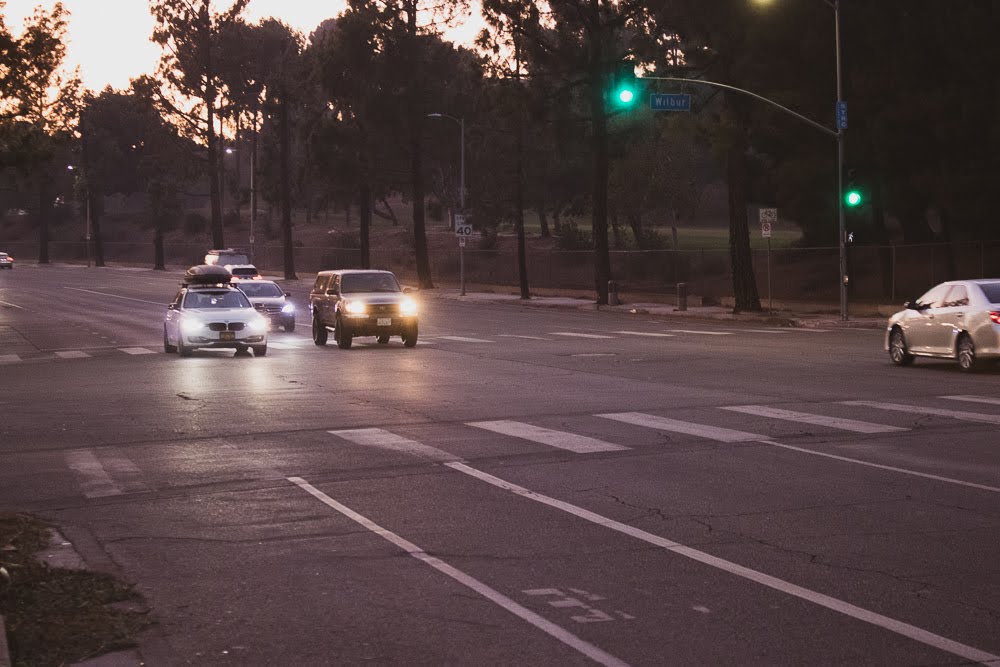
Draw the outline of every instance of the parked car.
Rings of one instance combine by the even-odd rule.
[[[950,281],[939,284],[917,299],[904,304],[904,309],[889,318],[885,338],[885,347],[895,365],[909,365],[918,357],[954,359],[963,371],[974,371],[986,362],[1000,360],[1000,279]]]
[[[7,269],[12,270],[14,266],[14,258],[7,253],[0,252],[0,269]]]
[[[418,322],[417,303],[410,295],[410,289],[403,290],[394,274],[388,271],[367,270],[320,271],[308,298],[312,319],[312,335],[315,345],[326,345],[329,330],[333,331],[335,341],[341,349],[349,349],[354,338],[360,336],[375,336],[379,344],[387,344],[391,336],[399,335],[406,347],[415,347],[418,335]]]
[[[231,285],[229,272],[220,266],[200,265],[188,270],[181,288],[168,308],[163,327],[163,346],[166,353],[176,352],[181,356],[190,356],[193,350],[200,348],[235,348],[238,353],[252,349],[256,357],[265,356],[267,351],[268,320],[255,309],[245,294]]]
[[[281,326],[287,332],[293,332],[295,328],[295,306],[287,299],[291,296],[280,287],[276,282],[268,280],[251,280],[236,283],[236,287],[246,294],[252,305],[260,312],[270,320],[272,327]]]
[[[204,265],[216,265],[223,266],[227,265],[248,264],[250,261],[248,257],[243,251],[232,248],[226,248],[224,249],[212,249],[208,251],[204,259]]]
[[[259,280],[263,279],[258,270],[253,264],[228,264],[224,266],[231,274],[233,283],[248,280]]]

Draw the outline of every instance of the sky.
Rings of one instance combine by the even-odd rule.
[[[67,65],[71,68],[79,65],[84,86],[97,92],[107,85],[120,89],[127,88],[131,78],[154,72],[159,59],[160,48],[149,40],[155,25],[146,0],[62,0],[64,6],[70,13],[68,32]],[[250,0],[245,16],[251,23],[273,15],[308,36],[319,23],[341,12],[346,5],[346,0]],[[53,7],[54,0],[7,0],[3,12],[8,29],[16,35],[20,32],[24,18],[32,14],[36,6]],[[448,37],[464,42],[472,41],[466,37],[477,30],[477,21],[470,21],[469,27]],[[217,2],[219,8],[227,3]]]

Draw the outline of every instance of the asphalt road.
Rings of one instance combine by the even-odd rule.
[[[957,664],[1000,659],[1000,396],[997,370],[963,376],[953,364],[920,360],[910,369],[890,366],[879,330],[792,329],[619,313],[460,302],[421,295],[421,335],[416,349],[359,338],[351,351],[311,344],[307,315],[300,313],[296,333],[274,332],[266,358],[204,350],[185,360],[162,351],[162,320],[181,274],[136,270],[22,266],[0,277],[0,509],[33,511],[56,521],[92,567],[113,569],[139,586],[160,622],[139,648],[146,664],[322,665],[327,664]],[[301,305],[309,282],[287,287]]]

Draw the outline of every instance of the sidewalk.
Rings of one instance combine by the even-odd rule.
[[[864,314],[849,315],[848,320],[842,320],[837,312],[828,312],[832,307],[822,304],[776,304],[773,311],[750,312],[734,313],[731,306],[719,305],[688,305],[686,310],[681,310],[673,303],[646,301],[631,302],[626,300],[619,305],[598,305],[594,296],[533,296],[528,300],[523,300],[516,294],[474,291],[467,289],[464,297],[459,289],[448,288],[421,291],[420,295],[424,297],[470,302],[503,304],[528,308],[558,308],[617,312],[640,316],[646,315],[694,320],[708,320],[766,324],[770,326],[813,328],[843,328],[884,329],[889,314],[877,313],[878,308],[857,308]]]

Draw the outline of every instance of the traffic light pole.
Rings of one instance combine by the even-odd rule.
[[[846,228],[845,224],[843,170],[844,160],[844,135],[846,123],[842,123],[839,117],[839,109],[843,100],[842,85],[840,22],[840,0],[833,0],[832,5],[835,15],[836,68],[837,90],[837,139],[838,161],[838,232],[839,254],[840,290],[840,316],[843,321],[848,320],[848,282],[846,250]]]

